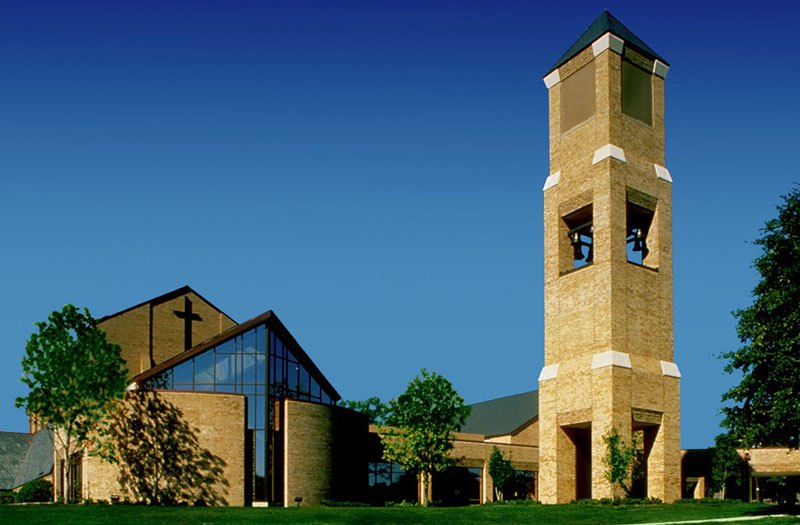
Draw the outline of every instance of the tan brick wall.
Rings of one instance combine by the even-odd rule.
[[[749,454],[749,465],[754,476],[795,476],[800,475],[800,451],[779,447],[767,447],[769,448],[748,449],[739,451],[740,455],[745,459]]]
[[[671,184],[655,176],[654,164],[665,166],[664,139],[664,81],[653,75],[653,126],[646,125],[621,113],[621,56],[609,49],[594,58],[590,46],[559,69],[562,80],[593,59],[595,63],[596,116],[563,134],[560,128],[561,83],[554,85],[549,92],[550,128],[550,173],[561,171],[559,183],[544,193],[545,278],[545,365],[559,365],[557,378],[539,383],[540,498],[546,503],[567,502],[576,496],[576,447],[570,436],[571,428],[590,428],[592,497],[611,497],[611,488],[605,478],[603,437],[613,425],[629,440],[634,424],[632,417],[635,408],[660,414],[661,424],[653,434],[648,463],[648,495],[670,501],[680,497],[679,406],[679,380],[662,375],[659,361],[673,361],[673,332]],[[626,251],[626,208],[628,187],[658,199],[648,242],[651,252],[645,262],[649,269],[628,263]],[[572,272],[572,251],[562,216],[589,204],[593,205],[594,263]],[[592,369],[592,355],[610,351],[629,353],[632,369],[615,366]],[[594,152],[609,143],[624,149],[625,163],[609,158],[592,165]]]
[[[222,313],[193,293],[189,293],[185,296],[181,296],[153,307],[153,348],[156,364],[160,363],[184,351],[184,320],[175,315],[175,311],[184,311],[184,297],[188,297],[192,302],[193,312],[200,316],[201,320],[192,322],[192,344],[196,345],[210,338],[235,325],[235,323]]]
[[[145,304],[139,307],[99,323],[99,328],[106,332],[108,341],[117,344],[121,347],[121,354],[127,365],[129,379],[150,368],[149,343],[150,326],[149,305]]]
[[[245,501],[244,487],[245,465],[245,396],[238,394],[158,391],[160,396],[165,400],[173,404],[183,412],[184,418],[192,428],[196,429],[199,445],[225,461],[223,477],[229,482],[228,494],[224,496],[230,506],[243,506]],[[83,498],[95,500],[109,500],[112,495],[126,496],[117,480],[119,472],[116,466],[107,463],[96,457],[85,456],[83,460]],[[218,493],[224,494],[223,487],[218,487]]]
[[[97,325],[107,333],[107,338],[110,342],[120,345],[123,358],[126,362],[130,378],[151,368],[150,356],[151,330],[152,334],[153,357],[156,365],[184,351],[184,320],[175,315],[175,311],[184,311],[184,298],[188,297],[192,304],[193,312],[199,315],[201,320],[192,322],[192,344],[196,345],[236,325],[233,320],[197,295],[190,292],[154,306],[149,302],[131,310],[109,318]]]
[[[345,408],[293,400],[285,400],[283,414],[284,460],[284,501],[287,506],[293,506],[295,497],[303,497],[302,505],[318,505],[325,499],[344,501],[357,501],[365,496],[368,479],[368,420],[364,415]]]

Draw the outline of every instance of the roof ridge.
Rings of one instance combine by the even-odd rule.
[[[568,49],[548,72],[555,70],[592,44],[598,38],[609,32],[620,38],[628,45],[647,55],[651,58],[656,59],[668,66],[668,62],[659,55],[639,37],[609,11],[605,8],[600,14]]]
[[[146,300],[113,313],[109,314],[97,319],[98,324],[102,322],[128,312],[145,305],[151,304],[154,306],[180,296],[192,293],[232,321],[236,323],[234,319],[213,303],[188,285],[185,285],[157,296]]]

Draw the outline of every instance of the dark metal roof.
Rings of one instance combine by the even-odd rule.
[[[0,490],[10,490],[16,487],[15,482],[16,477],[24,461],[32,439],[32,434],[9,432],[0,432]]]
[[[512,434],[528,425],[538,418],[538,390],[531,391],[482,402],[470,405],[472,410],[460,432],[480,434],[488,437]]]
[[[31,442],[24,460],[15,478],[14,486],[19,487],[32,480],[40,478],[52,472],[54,466],[53,461],[54,458],[52,437],[50,433],[47,429],[40,429],[37,433],[33,435]]]
[[[607,10],[604,10],[584,32],[578,39],[564,54],[552,68],[547,73],[551,72],[565,63],[589,46],[600,37],[606,33],[610,32],[625,41],[625,45],[630,46],[651,59],[657,59],[667,65],[670,64],[660,56]]]

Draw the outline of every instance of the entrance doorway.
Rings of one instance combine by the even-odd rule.
[[[575,457],[575,499],[590,499],[592,496],[591,423],[583,423],[585,424],[573,425],[563,428],[563,429],[571,441],[574,447]]]

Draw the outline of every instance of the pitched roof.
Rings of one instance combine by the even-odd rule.
[[[15,479],[24,461],[32,439],[32,435],[27,433],[5,432],[0,432],[0,490],[10,490],[16,487],[15,483]]]
[[[269,310],[263,314],[230,328],[215,336],[133,377],[132,382],[141,385],[148,379],[157,375],[164,370],[171,368],[229,339],[254,327],[259,324],[264,323],[275,333],[320,384],[324,388],[331,394],[331,398],[335,401],[341,400],[341,396],[315,364],[273,311]]]
[[[652,59],[657,59],[667,65],[670,64],[660,56],[607,10],[604,10],[581,35],[578,39],[564,54],[549,71],[548,73],[554,70],[562,65],[589,46],[596,40],[604,34],[609,32],[625,41],[625,44],[634,48],[638,51]]]
[[[113,318],[148,304],[155,306],[181,296],[192,293],[235,323],[236,321],[211,302],[189,286],[186,285],[156,297],[144,301],[114,313],[105,316],[97,320],[98,324],[111,318]]]
[[[40,429],[32,438],[24,460],[16,475],[14,483],[14,487],[19,487],[28,482],[46,475],[52,472],[54,464],[53,444],[50,432],[46,429]]]
[[[470,405],[472,411],[462,428],[460,432],[480,434],[488,437],[511,434],[526,426],[538,417],[538,391],[535,390],[486,401]]]

